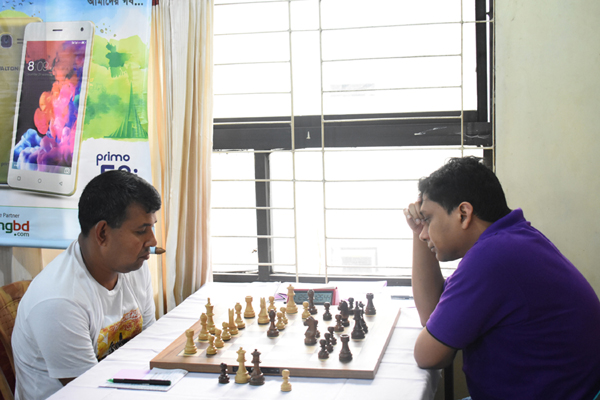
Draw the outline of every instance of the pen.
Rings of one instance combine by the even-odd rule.
[[[163,386],[167,386],[171,385],[171,381],[169,380],[146,379],[126,379],[112,378],[114,379],[110,379],[107,381],[114,383],[137,384],[156,385]]]
[[[160,247],[150,247],[150,253],[153,254],[162,254],[166,252],[166,250]]]

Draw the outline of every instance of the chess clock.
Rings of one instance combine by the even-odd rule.
[[[322,305],[326,302],[328,302],[332,305],[338,305],[338,295],[337,288],[328,288],[326,289],[313,289],[314,293],[313,301],[315,305]],[[294,302],[297,304],[302,304],[304,301],[308,301],[308,297],[307,293],[309,289],[294,289]]]

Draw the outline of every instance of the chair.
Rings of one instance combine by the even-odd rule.
[[[19,281],[4,286],[0,288],[0,376],[0,392],[5,400],[13,400],[13,396],[15,384],[15,375],[14,362],[11,343],[11,337],[15,322],[18,306],[21,299],[32,281]]]

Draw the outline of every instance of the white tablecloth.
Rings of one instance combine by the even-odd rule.
[[[161,318],[152,326],[55,394],[49,399],[82,399],[86,400],[115,399],[131,400],[136,399],[182,399],[229,399],[233,400],[248,399],[292,399],[337,400],[400,399],[404,400],[433,399],[440,379],[440,371],[420,370],[413,359],[413,346],[421,329],[417,312],[410,300],[392,300],[402,302],[401,315],[374,380],[290,377],[292,392],[281,392],[282,377],[265,376],[266,383],[260,387],[234,383],[234,374],[230,374],[231,384],[218,384],[218,374],[200,373],[189,373],[168,392],[157,392],[102,388],[98,386],[123,369],[149,369],[149,361],[193,324],[205,310],[206,299],[210,296],[212,305],[226,300],[234,294],[236,298],[241,296],[265,297],[265,293],[275,293],[281,284],[269,282],[256,282],[251,284],[233,283],[209,283],[187,299],[179,306]],[[358,288],[357,283],[337,283],[341,299]],[[390,295],[385,288],[380,288],[380,293],[375,293],[376,300]]]

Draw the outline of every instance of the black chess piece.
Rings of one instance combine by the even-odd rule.
[[[314,303],[314,291],[313,289],[309,289],[307,293],[309,306],[308,310],[311,315],[314,315],[318,313],[318,311]]]
[[[328,332],[324,334],[324,335],[326,342],[326,347],[328,352],[331,353],[333,352],[333,346],[331,340],[331,334]]]
[[[252,362],[254,366],[252,372],[250,376],[249,384],[255,386],[259,386],[264,384],[265,380],[264,375],[260,369],[259,364],[261,363],[260,358],[261,353],[256,349],[253,353],[251,353],[253,357]]]
[[[220,364],[221,371],[218,379],[219,383],[224,384],[229,383],[230,381],[229,375],[227,373],[227,364],[223,363]]]
[[[363,332],[361,321],[361,316],[360,318],[361,311],[359,307],[358,308],[358,304],[354,311],[354,319],[355,323],[354,328],[351,334],[351,338],[354,339],[364,339],[365,337],[364,330]]]
[[[335,316],[336,322],[337,322],[334,328],[335,331],[338,332],[343,332],[344,330],[344,328],[342,320],[342,316],[339,314]]]
[[[342,320],[342,325],[347,328],[350,324],[348,320],[349,315],[349,311],[348,304],[346,301],[342,300],[339,305],[338,307],[338,311],[339,309]]]
[[[361,327],[364,333],[367,334],[368,334],[368,327],[365,320],[364,315],[365,315],[364,306],[362,302],[359,302],[359,305],[358,305],[361,311],[360,314],[360,321]]]
[[[354,308],[354,300],[356,300],[352,297],[349,297],[348,300],[349,307],[349,311],[352,311]]]
[[[374,306],[373,301],[374,296],[373,293],[367,293],[366,295],[367,301],[367,305],[365,309],[365,314],[368,315],[376,315],[376,310]]]
[[[329,357],[329,353],[327,349],[326,348],[327,344],[327,340],[325,339],[321,339],[319,343],[320,343],[321,349],[318,354],[318,358],[321,359],[328,359]]]
[[[278,337],[279,335],[279,331],[276,326],[275,322],[276,312],[275,310],[270,310],[269,312],[270,326],[267,332],[267,336],[270,337]]]
[[[325,302],[324,305],[325,310],[323,315],[323,319],[324,321],[328,321],[332,320],[332,315],[329,310],[330,308],[330,304],[329,302]]]
[[[339,336],[342,343],[342,348],[339,354],[339,361],[342,362],[348,362],[352,360],[352,354],[350,351],[348,343],[350,339],[349,335],[343,334]]]
[[[318,321],[316,320],[311,316],[310,316],[303,322],[304,326],[308,326],[308,328],[305,333],[305,338],[304,343],[307,345],[313,345],[317,343],[317,337],[316,339]]]
[[[335,346],[337,344],[337,340],[334,335],[335,327],[331,326],[330,325],[327,329],[329,332],[331,336],[331,344]]]

